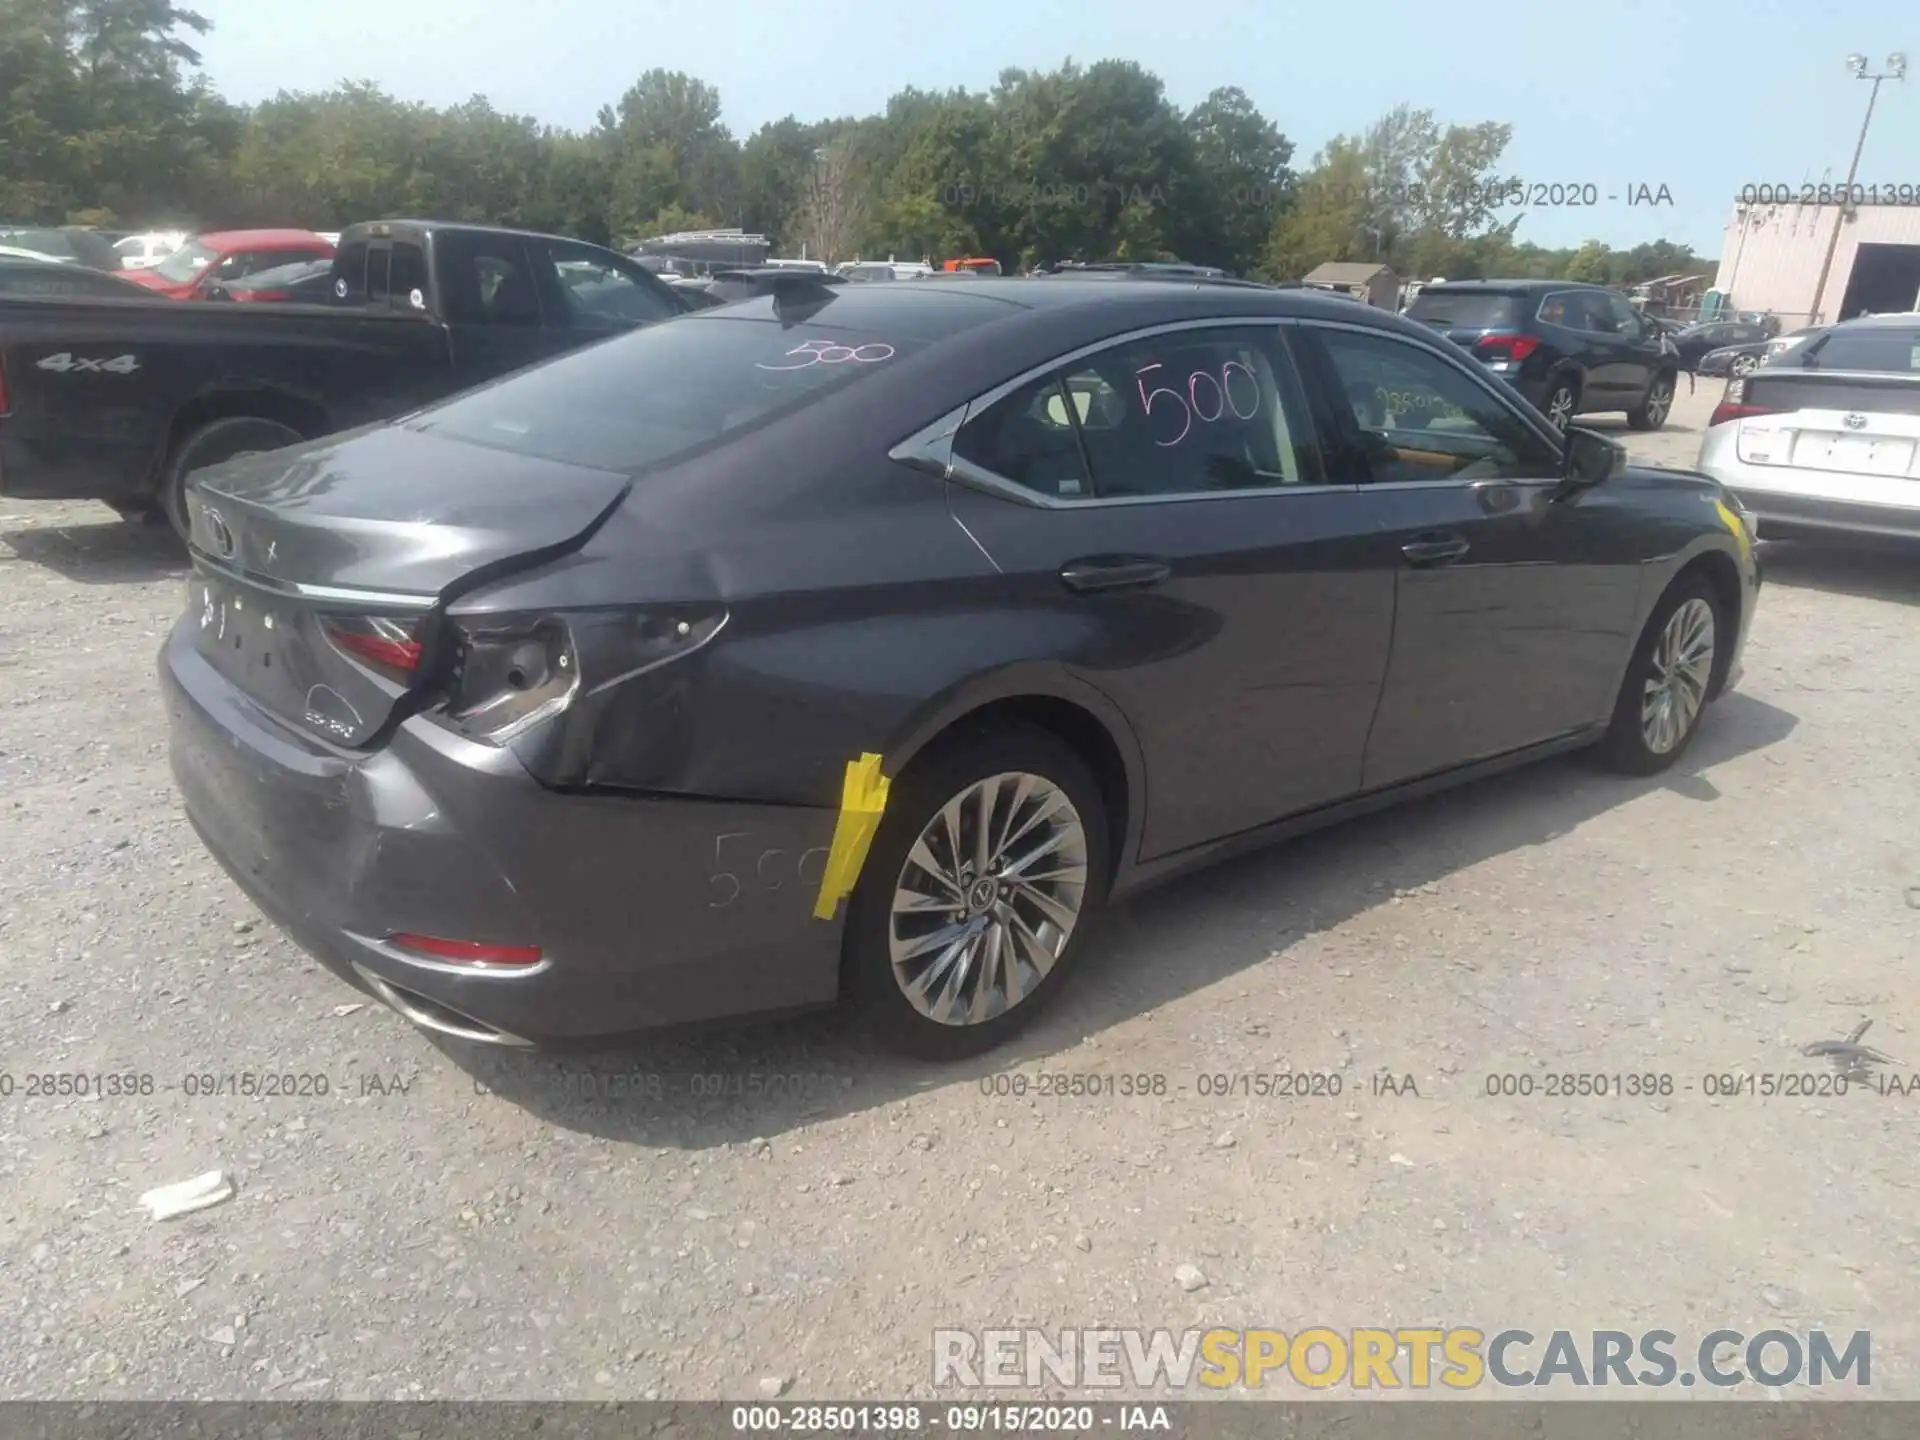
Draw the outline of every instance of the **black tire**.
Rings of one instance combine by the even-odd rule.
[[[1555,429],[1564,431],[1579,413],[1581,387],[1577,377],[1567,374],[1558,374],[1551,377],[1542,401],[1541,410]]]
[[[1641,431],[1651,431],[1661,429],[1670,414],[1676,390],[1676,376],[1671,372],[1661,372],[1654,379],[1640,405],[1627,410],[1627,419],[1631,428]]]
[[[193,472],[240,456],[279,449],[302,441],[305,437],[283,424],[258,417],[245,416],[215,419],[188,433],[170,454],[156,488],[155,507],[184,542],[188,535],[188,519],[185,502],[185,484]]]
[[[1608,729],[1599,747],[1598,756],[1608,768],[1627,775],[1653,775],[1674,764],[1692,743],[1706,711],[1706,694],[1676,742],[1663,750],[1649,743],[1643,712],[1649,683],[1655,672],[1655,652],[1671,619],[1692,600],[1704,601],[1712,617],[1714,650],[1705,691],[1709,696],[1724,667],[1724,646],[1730,639],[1720,599],[1706,577],[1697,574],[1680,577],[1660,599],[1648,621],[1625,674]]]
[[[1076,752],[1051,732],[1027,724],[998,724],[960,736],[919,758],[892,782],[886,808],[849,905],[844,942],[850,995],[881,1043],[921,1060],[950,1061],[980,1054],[1005,1042],[1042,1012],[1066,979],[1105,903],[1109,872],[1108,819],[1098,784]],[[910,850],[942,808],[977,782],[1008,772],[1023,772],[1050,782],[1063,792],[1078,816],[1086,846],[1086,877],[1079,912],[1051,969],[1008,1009],[977,1024],[950,1024],[934,1019],[917,1008],[896,980],[891,956],[892,904]]]

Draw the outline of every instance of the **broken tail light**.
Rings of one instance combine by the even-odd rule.
[[[451,648],[446,701],[429,713],[440,722],[481,743],[503,745],[543,721],[568,709],[583,688],[596,695],[701,649],[725,625],[726,611],[716,607],[689,605],[645,610],[503,615],[449,615]]]

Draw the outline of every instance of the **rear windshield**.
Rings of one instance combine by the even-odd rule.
[[[1520,297],[1510,294],[1479,292],[1422,291],[1414,300],[1406,312],[1409,317],[1430,325],[1454,328],[1489,329],[1515,325],[1520,319]]]
[[[626,473],[677,458],[777,418],[914,355],[938,337],[902,335],[897,329],[850,328],[788,318],[787,324],[759,316],[772,302],[759,299],[722,315],[717,311],[671,320],[574,353],[424,412],[408,423],[417,430],[540,458]]]
[[[1822,341],[1808,342],[1800,364],[1810,369],[1911,373],[1920,372],[1920,327],[1902,327],[1895,328],[1839,329]]]

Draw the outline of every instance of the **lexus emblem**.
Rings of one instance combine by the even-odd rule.
[[[213,552],[221,558],[231,557],[235,551],[235,540],[230,529],[218,511],[208,507],[204,512],[206,523]]]
[[[1867,417],[1860,413],[1849,413],[1844,418],[1843,422],[1847,428],[1854,430],[1863,429],[1867,423]]]

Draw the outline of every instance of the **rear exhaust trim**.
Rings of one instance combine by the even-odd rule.
[[[532,1042],[468,1016],[450,1007],[395,985],[358,962],[352,962],[352,969],[374,995],[390,1008],[415,1025],[428,1031],[472,1042],[515,1048],[532,1048]]]

